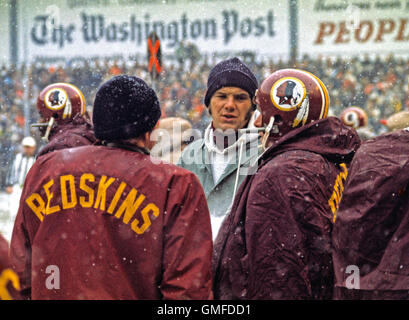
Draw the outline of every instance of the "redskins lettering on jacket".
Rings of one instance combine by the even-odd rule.
[[[25,297],[35,299],[211,299],[211,264],[212,242],[209,213],[204,193],[196,176],[184,169],[170,164],[153,164],[149,155],[116,147],[94,146],[86,146],[48,153],[39,158],[29,173],[22,197],[11,244],[11,255],[14,268],[21,279],[21,288]],[[59,288],[47,288],[47,266],[57,266],[59,271]]]
[[[142,234],[148,229],[151,224],[150,214],[153,219],[159,216],[159,208],[155,203],[151,202],[145,204],[141,210],[138,210],[142,203],[146,199],[145,195],[139,192],[134,188],[130,190],[125,199],[119,204],[118,203],[127,184],[122,180],[111,198],[107,200],[107,189],[115,182],[116,178],[103,175],[97,178],[91,173],[85,173],[80,176],[78,185],[80,190],[85,192],[86,196],[77,197],[76,184],[75,178],[73,174],[61,175],[57,180],[57,186],[55,186],[61,197],[61,203],[55,205],[51,204],[53,195],[50,191],[54,184],[54,179],[51,179],[43,185],[42,191],[47,195],[44,200],[39,193],[32,193],[25,201],[30,208],[40,221],[43,221],[44,216],[64,210],[69,209],[77,209],[77,205],[83,208],[94,208],[112,214],[126,224],[130,224],[131,229],[138,234]],[[134,217],[137,210],[144,222],[139,226],[139,220]],[[87,184],[90,183],[96,188],[95,190]],[[131,223],[128,222],[133,219]]]

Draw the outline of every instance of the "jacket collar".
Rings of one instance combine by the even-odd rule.
[[[145,148],[143,148],[136,146],[136,145],[123,142],[109,142],[104,144],[107,145],[105,146],[111,147],[123,149],[131,151],[137,152],[148,155],[151,153]]]
[[[279,139],[273,142],[273,145],[266,149],[259,158],[260,161],[259,166],[270,159],[286,151],[293,150],[304,150],[316,153],[335,162],[350,161],[360,145],[361,141],[357,133],[351,127],[345,126],[339,118],[330,116],[326,118],[315,121],[295,129],[284,135]]]
[[[213,178],[208,180],[205,184],[204,188],[206,196],[216,188],[219,184],[223,182],[224,179],[230,175],[236,170],[238,169],[238,164],[239,150],[235,156],[235,160],[233,163],[229,163],[226,167],[223,173],[220,177],[218,181],[214,184]],[[213,174],[211,164],[211,152],[213,151],[208,149],[204,138],[198,147],[203,151],[201,152],[202,156],[201,163],[199,166],[200,170],[207,171],[206,177],[213,177]],[[255,158],[256,157],[247,157],[241,162],[240,167],[247,166],[251,165]],[[248,151],[248,146],[249,142],[244,142],[243,149],[243,155]],[[259,148],[262,145],[258,145]]]

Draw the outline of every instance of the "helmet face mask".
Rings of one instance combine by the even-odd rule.
[[[32,124],[33,127],[39,127],[40,131],[44,136],[43,138],[47,141],[50,132],[53,126],[69,122],[79,113],[82,117],[85,113],[85,99],[81,91],[74,85],[67,83],[54,83],[44,88],[39,95],[37,101],[37,108],[41,118],[41,123]]]
[[[271,131],[266,132],[269,138],[275,140],[294,129],[323,118],[327,116],[329,104],[329,96],[328,91],[320,79],[308,72],[297,69],[283,69],[275,72],[263,81],[257,93],[256,99],[261,113],[263,126],[270,126]],[[271,122],[272,117],[275,120]]]

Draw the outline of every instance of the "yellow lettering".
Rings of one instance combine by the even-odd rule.
[[[333,214],[333,222],[334,224],[337,216],[337,210],[339,209],[339,205],[344,191],[343,180],[346,181],[347,175],[348,175],[348,171],[345,163],[341,163],[340,166],[342,170],[337,176],[336,179],[334,186],[334,190],[328,202],[330,207]]]
[[[120,186],[119,186],[111,203],[109,207],[107,212],[111,214],[112,214],[121,196],[123,191],[126,186],[126,183],[122,182],[121,182]]]
[[[85,181],[87,180],[93,182],[95,181],[95,177],[91,174],[90,173],[86,173],[81,176],[80,183],[80,189],[84,191],[88,194],[88,201],[85,200],[85,197],[81,196],[79,199],[80,203],[81,206],[85,208],[90,208],[92,205],[94,201],[94,190],[88,186],[86,185]]]
[[[339,191],[341,196],[341,198],[344,190],[343,182],[341,176],[339,176],[339,184],[338,182],[339,186],[340,190]]]
[[[348,173],[347,167],[346,167],[345,163],[341,163],[340,166],[342,169],[342,173],[341,171],[340,175],[344,180],[346,180]]]
[[[59,206],[58,205],[51,207],[50,206],[51,199],[53,198],[53,193],[51,193],[49,189],[50,189],[54,182],[54,180],[50,180],[49,182],[44,185],[43,186],[44,189],[47,196],[47,203],[45,211],[45,214],[48,215],[56,212],[61,210]]]
[[[107,182],[107,176],[103,175],[99,183],[97,195],[96,200],[94,206],[94,208],[98,208],[99,205],[100,210],[105,211],[106,193],[107,188],[115,181],[115,179],[111,177]]]
[[[340,179],[339,174],[336,178],[334,186],[334,191],[336,194],[337,202],[339,202],[340,195],[339,190],[339,177]]]
[[[41,221],[42,221],[45,213],[45,203],[41,197],[38,193],[32,193],[25,201],[30,208],[40,220]],[[36,201],[38,205],[35,205],[34,200]]]
[[[17,275],[13,270],[9,269],[5,269],[0,275],[0,300],[12,300],[12,298],[10,294],[7,289],[7,286],[10,281],[15,289],[19,291],[20,290],[20,286],[19,279]]]
[[[149,213],[151,212],[155,218],[158,217],[159,213],[159,209],[155,204],[151,203],[149,203],[142,211],[141,213],[143,218],[144,224],[140,227],[138,227],[138,225],[139,221],[135,218],[131,224],[131,226],[132,230],[138,234],[142,234],[148,229],[151,224],[151,221],[149,217]]]
[[[125,215],[124,216],[123,221],[125,224],[129,224],[128,223],[135,213],[135,212],[139,207],[146,197],[142,194],[138,197],[136,201],[135,202],[136,193],[137,195],[137,190],[133,188],[132,189],[117,211],[115,215],[116,218],[121,218],[123,212],[125,211]]]
[[[64,175],[60,177],[61,193],[62,205],[63,209],[69,209],[75,207],[77,204],[77,198],[76,194],[74,176],[72,175]],[[68,201],[66,183],[69,182],[70,194],[71,202]]]
[[[136,211],[140,208],[146,197],[144,194],[140,193],[133,187],[126,196],[123,202],[119,205],[122,196],[127,185],[125,182],[121,182],[115,192],[115,194],[110,203],[107,212],[114,215],[117,219],[122,219],[123,224],[128,224],[133,219],[131,223],[131,227],[134,232],[138,234],[143,234],[150,226],[152,220],[159,216],[159,208],[153,203],[148,203],[141,211],[142,223],[136,218],[134,218]],[[75,187],[75,179],[74,175],[69,174],[60,176],[61,202],[61,207],[58,205],[51,206],[51,202],[54,195],[51,191],[54,184],[54,180],[48,181],[43,187],[47,198],[47,202],[37,193],[33,193],[25,201],[30,208],[39,219],[43,222],[44,216],[64,209],[74,208],[78,203],[77,191]],[[94,182],[96,179],[94,175],[90,173],[85,173],[80,176],[79,189],[83,190],[88,196],[79,196],[79,202],[82,207],[99,209],[105,212],[107,197],[107,190],[116,179],[112,177],[102,176],[99,182],[97,192],[86,183],[89,182]],[[329,201],[330,206],[332,211],[335,212],[335,201],[337,201],[337,195],[334,190],[333,196]]]
[[[335,199],[336,196],[335,193],[332,193],[331,197],[328,202],[330,206],[331,210],[333,213],[334,214],[335,214],[337,209]]]

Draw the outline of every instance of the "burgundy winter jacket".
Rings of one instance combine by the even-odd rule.
[[[20,277],[24,297],[35,299],[205,299],[212,298],[211,287],[211,266],[212,240],[209,214],[205,196],[198,179],[185,169],[169,164],[154,164],[148,154],[126,148],[99,146],[84,146],[47,153],[39,157],[27,176],[11,242],[11,257],[13,266]]]
[[[334,267],[336,278],[335,299],[409,299],[409,293],[409,131],[401,130],[392,133],[385,134],[364,142],[356,154],[351,166],[344,194],[335,223],[333,232],[334,256]],[[357,266],[359,271],[350,269],[347,274],[347,266]],[[361,290],[351,290],[358,284]],[[353,282],[354,278],[360,282]]]
[[[245,178],[235,198],[232,210],[224,222],[216,240],[213,262],[215,299],[331,299],[333,290],[333,273],[331,257],[331,235],[332,224],[342,192],[348,166],[360,143],[360,139],[355,131],[343,125],[338,118],[330,117],[291,131],[281,138],[263,154],[256,174]]]
[[[10,268],[9,253],[9,244],[5,238],[0,234],[0,300],[10,300],[14,298],[18,297],[19,281],[17,274]]]
[[[50,142],[41,149],[37,156],[39,157],[53,151],[73,147],[75,147],[92,144],[96,142],[93,132],[91,123],[80,115],[76,115],[69,123],[59,125],[53,128],[50,133]],[[9,268],[8,267],[6,275],[8,277],[7,281],[7,295],[9,295],[13,298],[19,298],[20,293],[16,290],[19,285],[19,279],[16,273]],[[8,254],[9,245],[5,239],[0,239],[1,254],[0,259],[0,268],[5,268],[4,264],[9,265]],[[7,245],[7,256],[3,253]],[[3,280],[0,279],[0,285],[5,280],[3,274]],[[2,291],[0,287],[0,296]]]
[[[0,268],[1,268],[5,268],[9,263],[8,264],[9,259],[8,255],[9,251],[9,245],[6,239],[0,234]],[[0,273],[1,273],[1,269],[0,269]]]
[[[0,300],[4,300],[7,294],[11,299],[10,293],[9,295],[8,291],[7,286],[9,279],[6,279],[6,275],[4,272],[9,266],[9,245],[6,239],[0,234]]]

